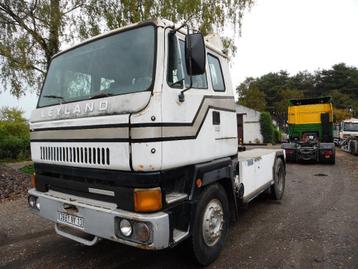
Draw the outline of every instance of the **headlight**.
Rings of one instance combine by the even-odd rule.
[[[36,201],[38,199],[34,196],[30,195],[28,198],[28,203],[31,208],[35,208],[36,204]]]
[[[40,210],[40,203],[38,199],[37,198],[36,205],[36,209]]]
[[[127,237],[131,236],[132,232],[132,227],[131,223],[127,220],[126,219],[122,219],[120,222],[120,231],[122,234],[123,235]]]

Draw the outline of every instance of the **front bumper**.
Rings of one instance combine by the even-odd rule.
[[[97,242],[97,238],[103,238],[140,248],[156,250],[166,248],[169,246],[170,235],[169,220],[168,214],[164,212],[159,212],[147,214],[141,214],[118,209],[116,204],[99,201],[53,191],[43,192],[36,191],[35,189],[30,189],[28,194],[37,197],[40,204],[40,210],[32,210],[37,214],[56,223],[56,232],[61,235],[86,244],[87,241],[82,241],[81,238],[66,233],[60,230],[57,224],[58,220],[58,212],[64,212],[66,207],[69,205],[75,206],[78,211],[74,215],[84,218],[83,228],[77,228],[86,233],[95,236],[93,243]],[[150,243],[136,242],[132,240],[117,236],[116,229],[116,219],[123,218],[134,221],[147,223],[151,228],[151,239]],[[89,241],[87,245],[92,245]]]

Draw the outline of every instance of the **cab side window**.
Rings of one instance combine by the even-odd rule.
[[[190,77],[187,72],[186,68],[185,59],[185,42],[182,40],[178,40],[175,35],[169,34],[169,47],[168,68],[167,81],[169,86],[173,88],[181,88],[190,86]],[[204,74],[192,76],[192,88],[206,89],[208,88],[207,81],[207,77],[205,72]]]
[[[221,92],[225,91],[225,85],[223,77],[222,70],[220,62],[218,58],[210,54],[208,54],[208,61],[211,78],[213,90],[216,91],[221,91]]]

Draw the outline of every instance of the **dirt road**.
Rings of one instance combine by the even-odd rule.
[[[218,260],[209,267],[214,268],[358,268],[358,158],[338,150],[336,165],[312,165],[288,164],[287,171],[286,191],[282,202],[274,202],[264,195],[249,204],[248,208],[240,210],[240,221],[231,228],[225,248]],[[56,235],[52,224],[30,213],[25,200],[23,198],[0,204],[0,268],[165,268],[195,268],[183,245],[173,249],[156,252],[144,251],[107,241],[103,241],[93,247],[86,247]]]

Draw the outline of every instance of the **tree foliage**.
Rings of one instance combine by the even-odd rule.
[[[0,159],[28,159],[30,155],[30,140],[29,129],[28,124],[26,120],[23,116],[23,111],[15,108],[4,107],[0,109]]]
[[[28,88],[38,90],[48,67],[51,57],[61,49],[90,37],[128,24],[159,17],[166,18],[175,22],[182,22],[188,20],[190,24],[205,34],[215,31],[220,31],[230,24],[235,29],[240,29],[242,16],[245,9],[253,4],[253,0],[214,1],[208,0],[201,1],[195,0],[170,0],[166,1],[154,0],[108,0],[104,1],[90,0],[19,0],[15,1],[9,0],[0,0],[0,77],[2,85],[14,95],[18,97]],[[232,46],[232,37],[225,37],[225,44]]]
[[[240,99],[239,100],[239,104],[249,107],[258,111],[264,111],[266,108],[266,104],[265,95],[254,83],[250,83],[252,78],[248,78],[244,83],[240,85],[239,90]]]
[[[5,106],[0,109],[0,121],[13,122],[26,122],[26,120],[23,115],[24,113],[24,111],[17,108],[14,108]]]
[[[261,133],[263,137],[263,142],[266,143],[273,143],[274,139],[274,128],[272,123],[272,119],[270,113],[266,112],[262,112],[260,115],[260,127]]]
[[[302,98],[307,98],[323,96],[331,96],[334,104],[335,118],[337,122],[353,115],[348,110],[352,111],[358,116],[358,68],[349,66],[343,63],[332,65],[332,68],[325,70],[318,70],[312,73],[306,71],[300,72],[295,75],[290,76],[286,71],[280,71],[276,73],[269,73],[257,78],[248,78],[236,88],[239,98],[240,103],[252,108],[257,109],[257,102],[258,96],[253,94],[246,94],[255,88],[254,92],[261,92],[259,102],[266,103],[266,109],[278,123],[280,127],[284,126],[287,120],[287,108],[289,99]]]

